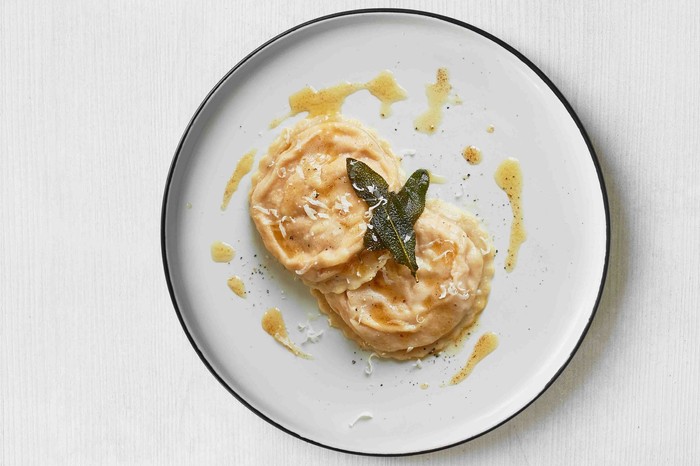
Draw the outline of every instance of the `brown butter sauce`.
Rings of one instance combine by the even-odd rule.
[[[437,129],[442,120],[442,108],[447,102],[449,94],[452,89],[449,79],[449,74],[447,68],[438,68],[436,75],[436,82],[432,84],[426,85],[426,95],[428,99],[428,108],[424,113],[417,117],[414,123],[415,129],[420,132],[429,134],[433,134]]]
[[[289,97],[290,113],[274,120],[270,124],[270,128],[275,128],[283,121],[300,113],[306,112],[309,118],[324,115],[331,115],[340,113],[343,104],[347,97],[361,90],[367,90],[381,102],[380,115],[385,118],[391,114],[391,104],[406,99],[407,95],[405,90],[398,84],[390,71],[386,70],[380,73],[373,79],[365,83],[343,83],[319,90],[307,86]]]
[[[479,164],[482,160],[482,153],[476,146],[470,145],[463,149],[462,154],[464,158],[469,164],[474,165]]]
[[[246,294],[245,286],[243,282],[239,276],[233,276],[228,279],[227,282],[228,287],[238,296],[244,298]]]
[[[275,307],[267,310],[263,316],[261,323],[264,330],[289,351],[296,356],[306,359],[312,359],[311,355],[304,352],[293,343],[289,338],[286,326],[280,310]]]
[[[224,263],[229,262],[233,259],[235,252],[232,246],[224,242],[220,241],[215,241],[211,246],[211,257],[214,262]]]
[[[498,347],[498,338],[496,334],[489,332],[487,332],[480,337],[475,346],[466,364],[450,380],[450,385],[455,385],[461,382],[470,375],[476,365]]]
[[[241,180],[251,170],[253,165],[253,160],[256,152],[255,148],[244,155],[239,161],[234,171],[227,184],[225,189],[221,206],[222,211],[226,210],[232,196],[236,191]]]
[[[494,177],[497,184],[507,195],[510,202],[513,216],[508,253],[505,263],[505,268],[507,272],[513,271],[517,262],[517,257],[520,246],[526,239],[526,232],[524,226],[521,198],[522,188],[522,173],[519,161],[513,158],[509,158],[502,162],[495,173]]]

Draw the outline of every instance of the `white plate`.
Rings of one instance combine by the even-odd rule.
[[[602,291],[607,264],[609,231],[606,196],[597,160],[580,122],[559,91],[533,64],[505,43],[471,26],[452,19],[415,11],[375,10],[336,14],[301,25],[267,42],[234,67],[210,93],[195,114],[177,149],[165,190],[162,221],[162,248],[166,275],[176,312],[193,346],[215,377],[251,410],[290,434],[329,448],[364,454],[393,455],[431,451],[466,441],[495,428],[522,410],[549,386],[570,360],[589,326]],[[387,139],[398,153],[413,148],[417,155],[403,159],[404,170],[426,167],[449,178],[447,184],[430,186],[429,197],[440,197],[479,214],[494,237],[498,253],[491,297],[478,327],[455,357],[428,358],[420,370],[410,362],[375,361],[372,375],[365,375],[367,355],[320,318],[311,324],[325,331],[320,342],[303,346],[315,357],[311,361],[293,357],[261,329],[261,316],[270,306],[281,308],[292,339],[298,343],[304,339],[296,326],[318,308],[305,287],[267,255],[246,211],[251,175],[245,177],[226,212],[219,209],[224,188],[240,156],[255,147],[258,161],[280,129],[268,130],[269,121],[288,112],[287,97],[308,84],[320,89],[344,81],[365,82],[388,68],[409,94],[409,99],[395,104],[393,117],[379,118],[379,103],[364,91],[347,98],[343,114],[360,119]],[[509,156],[520,160],[524,177],[523,207],[528,238],[521,249],[517,268],[510,274],[502,270],[512,218],[508,201],[492,178],[498,164]],[[439,133],[429,136],[413,131],[413,119],[426,109],[425,85],[434,81],[437,68],[448,67],[454,90],[465,102],[446,109]],[[465,363],[479,334],[490,330],[500,336],[500,346],[459,386],[441,386]],[[238,252],[230,264],[213,263],[208,252],[212,241],[230,242]],[[244,300],[230,292],[225,281],[233,274],[243,276],[249,295]],[[484,162],[471,168],[459,154],[470,143],[482,149]],[[366,410],[374,415],[350,428],[349,424]],[[454,198],[461,184],[467,194]]]

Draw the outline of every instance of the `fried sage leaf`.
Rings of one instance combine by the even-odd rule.
[[[403,205],[410,222],[412,226],[424,210],[425,204],[425,197],[430,181],[430,175],[428,171],[423,169],[419,169],[412,174],[399,192],[395,195],[401,205]],[[371,251],[386,249],[374,232],[373,227],[367,229],[364,239],[365,248]]]
[[[424,169],[418,169],[409,178],[396,196],[400,204],[405,205],[405,210],[412,225],[415,223],[424,210],[425,204],[425,198],[430,181],[430,175],[428,171]]]
[[[364,241],[365,247],[369,250],[388,249],[397,262],[408,267],[414,277],[418,268],[415,256],[416,239],[413,225],[423,211],[425,204],[425,197],[429,183],[428,171],[420,170],[415,171],[398,194],[388,191],[388,185],[384,179],[367,165],[349,157],[346,162],[348,175],[354,189],[358,196],[366,202],[369,207],[372,216]]]

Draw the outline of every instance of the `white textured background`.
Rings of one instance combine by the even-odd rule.
[[[74,1],[50,2],[3,0],[0,11],[0,464],[387,464],[693,464],[700,454],[700,3],[691,1],[597,2],[560,1],[316,1]],[[368,458],[335,453],[298,441],[260,420],[229,395],[201,364],[180,326],[167,293],[160,257],[159,224],[162,193],[173,151],[192,114],[208,91],[238,60],[267,39],[300,22],[339,10],[379,6],[419,8],[452,16],[489,31],[524,53],[551,78],[575,108],[596,147],[607,183],[613,226],[611,265],[604,297],[586,340],[562,376],[531,407],[503,427],[472,442],[438,453],[404,459]]]

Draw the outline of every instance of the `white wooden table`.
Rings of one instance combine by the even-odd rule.
[[[564,373],[531,407],[504,426],[472,442],[441,452],[402,460],[411,464],[692,464],[700,455],[700,186],[700,3],[689,1],[608,2],[472,1],[309,1],[113,2],[78,1],[50,2],[6,0],[0,8],[0,464],[394,464],[396,459],[358,457],[325,450],[292,438],[263,421],[230,396],[209,373],[190,346],[172,308],[161,265],[159,227],[162,192],[171,157],[184,128],[203,97],[228,69],[263,41],[300,22],[339,10],[376,6],[420,8],[458,18],[493,33],[524,53],[552,79],[577,111],[596,148],[607,184],[613,227],[611,262],[604,297],[586,340]]]

